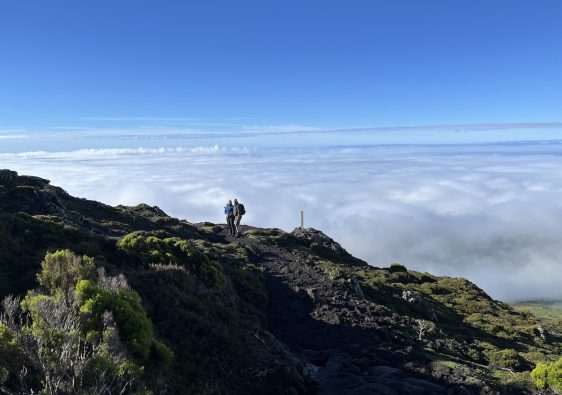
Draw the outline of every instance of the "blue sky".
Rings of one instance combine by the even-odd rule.
[[[0,130],[34,132],[50,128],[90,127],[112,129],[158,127],[210,131],[235,131],[258,126],[266,128],[281,125],[328,129],[414,125],[493,123],[536,123],[561,121],[562,99],[562,2],[556,0],[434,1],[164,1],[34,1],[5,1],[0,4]]]

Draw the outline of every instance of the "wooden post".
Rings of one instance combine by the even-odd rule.
[[[301,210],[301,228],[304,228],[304,212],[305,211]]]

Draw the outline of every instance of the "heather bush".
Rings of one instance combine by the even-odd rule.
[[[96,333],[101,333],[103,323],[99,320],[105,311],[111,312],[119,330],[119,336],[133,357],[142,362],[149,362],[152,357],[160,364],[166,365],[171,361],[173,354],[167,347],[154,339],[152,324],[141,305],[139,296],[133,291],[122,289],[112,292],[102,288],[95,282],[88,280],[80,280],[75,288],[78,296],[80,307],[80,315],[86,319],[88,330],[92,330]]]
[[[392,263],[389,268],[389,271],[392,272],[406,272],[408,271],[406,267],[405,266],[398,263]]]
[[[542,389],[549,388],[554,391],[558,393],[562,393],[562,357],[556,361],[548,364],[543,363],[539,363],[531,373],[531,376],[537,388]]]
[[[139,296],[129,288],[123,276],[109,277],[101,270],[100,279],[96,278],[93,259],[86,256],[80,257],[67,250],[46,254],[38,280],[47,292],[30,291],[20,303],[18,298],[8,297],[4,299],[0,319],[0,392],[11,393],[15,390],[25,393],[59,394],[63,393],[94,394],[116,393],[129,394],[141,392],[148,394],[146,385],[150,371],[160,371],[171,363],[174,355],[168,347],[154,338],[151,322],[141,305]]]
[[[509,369],[515,371],[521,371],[527,368],[527,363],[515,350],[511,349],[505,349],[503,350],[496,350],[487,352],[486,355],[488,359],[491,366]]]
[[[143,264],[151,265],[158,264],[178,265],[183,266],[196,276],[210,289],[218,291],[223,291],[226,285],[226,279],[222,267],[218,262],[209,260],[207,256],[198,250],[189,241],[174,237],[164,238],[159,237],[142,232],[135,232],[125,236],[119,240],[118,247],[131,255],[138,257]]]
[[[38,282],[53,294],[57,290],[61,290],[65,291],[75,286],[79,279],[90,279],[95,277],[95,265],[93,259],[87,256],[77,256],[69,250],[62,250],[46,255],[41,265],[41,271],[37,276]]]

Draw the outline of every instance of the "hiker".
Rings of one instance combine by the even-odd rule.
[[[242,236],[241,228],[240,223],[242,216],[246,213],[244,205],[241,203],[239,203],[237,199],[234,199],[234,203],[233,212],[236,230],[236,232],[235,237],[239,237]]]
[[[224,212],[226,216],[226,219],[230,236],[235,236],[236,230],[234,222],[235,219],[234,214],[234,207],[231,200],[229,200],[224,208]]]

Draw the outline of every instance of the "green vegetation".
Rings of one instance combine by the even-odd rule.
[[[4,388],[13,383],[13,372],[16,372],[22,365],[22,361],[24,357],[23,353],[20,347],[18,346],[15,334],[4,324],[0,322],[0,388]]]
[[[389,266],[389,271],[394,273],[399,272],[403,272],[407,273],[408,271],[406,267],[398,263],[391,263],[390,268]]]
[[[249,367],[261,363],[262,358],[270,358],[267,354],[255,355],[256,348],[253,344],[257,339],[248,333],[247,327],[266,322],[262,309],[267,306],[268,299],[261,271],[249,262],[248,253],[243,247],[209,242],[199,237],[188,240],[168,236],[162,232],[144,232],[133,232],[120,238],[117,244],[118,249],[124,252],[132,265],[136,268],[129,276],[130,282],[144,300],[150,300],[150,309],[155,330],[174,346],[176,357],[166,375],[166,381],[172,393],[206,393],[209,388],[214,388],[213,392],[231,392],[247,380],[252,371]],[[227,366],[224,361],[231,361]]]
[[[526,387],[531,383],[530,370],[537,363],[558,354],[562,341],[551,333],[549,341],[544,341],[538,328],[545,324],[527,312],[520,313],[504,303],[495,301],[475,285],[464,279],[433,276],[429,274],[412,271],[399,264],[393,264],[387,269],[367,268],[361,269],[323,258],[316,260],[317,264],[333,278],[344,283],[351,277],[357,278],[364,294],[372,303],[378,306],[381,314],[390,317],[395,314],[424,322],[431,322],[434,326],[432,331],[424,333],[423,350],[436,361],[451,358],[455,369],[473,369],[472,365],[491,370],[478,381],[488,380],[490,385],[510,385]],[[418,332],[415,325],[402,325],[394,319],[387,325],[407,342],[414,338]]]
[[[490,365],[497,367],[509,369],[515,371],[520,371],[528,369],[528,365],[524,359],[515,350],[511,349],[506,349],[502,350],[497,350],[489,351],[487,355]]]
[[[93,259],[87,256],[79,257],[67,249],[47,254],[41,265],[42,269],[37,277],[45,292],[29,291],[21,303],[16,299],[9,297],[4,299],[2,319],[0,326],[0,353],[11,357],[0,359],[0,385],[4,392],[25,388],[47,394],[74,393],[80,394],[99,393],[105,388],[110,392],[131,393],[147,390],[150,382],[153,390],[158,388],[152,379],[172,362],[173,354],[168,347],[153,337],[152,324],[142,307],[138,295],[130,290],[122,277],[117,281],[101,272],[96,276]],[[29,372],[24,377],[20,374],[24,371]]]
[[[90,280],[80,280],[76,286],[76,293],[79,301],[80,313],[85,319],[89,339],[98,335],[103,331],[103,323],[98,319],[106,312],[111,312],[119,330],[119,336],[130,352],[132,356],[141,362],[149,362],[149,357],[167,364],[172,360],[174,354],[165,346],[153,338],[152,323],[141,306],[139,296],[133,291],[125,289],[120,289],[113,291],[104,289],[95,282]]]
[[[30,322],[29,330],[45,327],[41,322],[52,324],[51,316],[43,314],[70,305],[67,316],[80,323],[76,330],[56,331],[41,329],[40,333],[54,335],[48,343],[62,342],[75,350],[88,348],[91,369],[84,369],[83,382],[96,380],[101,374],[116,383],[131,378],[138,391],[147,382],[157,393],[162,388],[173,394],[240,393],[241,388],[257,389],[264,385],[266,377],[256,376],[257,372],[264,372],[284,358],[276,347],[267,348],[254,332],[267,323],[264,312],[269,303],[261,269],[251,263],[250,254],[244,247],[225,244],[216,235],[222,228],[212,224],[195,225],[168,217],[162,210],[147,205],[110,207],[99,203],[75,198],[37,178],[22,177],[12,172],[0,171],[0,300],[7,295],[26,295],[22,306],[17,302],[17,315]],[[0,375],[4,388],[19,389],[19,369],[26,360],[18,360],[18,338],[24,331],[3,325],[0,335]],[[42,373],[31,367],[25,381],[29,388],[42,388]],[[110,273],[122,273],[126,276],[107,277],[98,273],[100,266]]]
[[[185,267],[201,279],[201,281],[211,289],[218,291],[223,291],[226,285],[226,280],[220,264],[215,261],[210,261],[206,255],[200,252],[188,241],[174,237],[163,238],[143,232],[134,232],[120,239],[118,243],[118,247],[130,254],[138,257],[145,264],[153,264],[158,263],[172,265],[180,265]]]
[[[551,302],[546,301],[542,302],[523,302],[517,303],[513,305],[515,309],[521,312],[527,312],[538,318],[542,320],[547,320],[552,322],[558,325],[562,324],[562,303],[558,302]]]
[[[541,389],[550,388],[558,393],[562,392],[562,357],[557,361],[552,363],[546,364],[542,363],[537,365],[535,369],[531,372],[531,376],[537,388]]]
[[[69,250],[62,250],[46,255],[41,265],[41,272],[37,275],[38,283],[48,290],[53,294],[60,290],[65,292],[76,286],[77,282],[82,279],[93,279],[95,276],[95,265],[93,259],[87,256],[78,256],[74,254]]]

